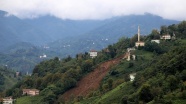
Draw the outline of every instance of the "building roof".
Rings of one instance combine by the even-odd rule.
[[[170,36],[170,34],[164,34],[166,35],[161,35],[164,36]]]
[[[37,89],[23,89],[23,91],[40,91]]]
[[[12,99],[12,96],[7,97],[3,98],[4,99]]]
[[[140,41],[135,42],[138,43],[144,43],[146,42]]]
[[[90,50],[90,52],[98,52],[95,50]]]

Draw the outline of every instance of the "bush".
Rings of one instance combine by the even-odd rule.
[[[143,84],[141,88],[140,87],[139,95],[139,99],[145,102],[149,102],[149,101],[153,100],[153,97],[150,90],[150,85],[148,84]]]
[[[132,63],[131,61],[128,66],[128,68],[132,68],[134,65],[133,61]]]
[[[119,74],[119,72],[115,70],[112,70],[108,73],[112,76]]]

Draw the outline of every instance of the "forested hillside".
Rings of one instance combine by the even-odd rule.
[[[19,78],[20,81],[21,77],[17,76],[16,78],[16,72],[11,70],[12,69],[8,69],[7,66],[0,66],[0,92],[2,92],[6,90],[7,89],[9,89],[15,85]],[[1,98],[1,94],[0,96]]]
[[[81,35],[74,37],[62,39],[60,39],[49,44],[48,44],[51,48],[53,50],[61,52],[61,53],[65,55],[62,56],[69,55],[73,56],[77,53],[88,51],[92,49],[99,50],[100,50],[107,47],[109,45],[115,43],[122,37],[131,37],[138,32],[136,30],[139,25],[141,28],[141,33],[142,35],[146,35],[150,33],[152,29],[160,29],[158,28],[162,25],[167,25],[179,23],[177,21],[167,20],[155,15],[149,14],[148,13],[144,15],[133,15],[116,17],[102,21],[105,23]]]
[[[6,65],[10,68],[16,71],[22,72],[24,74],[28,72],[28,73],[32,73],[34,66],[38,64],[40,62],[44,60],[50,59],[51,58],[55,58],[53,57],[60,54],[53,51],[50,51],[45,48],[41,47],[38,47],[26,42],[22,42],[13,45],[5,50],[3,51],[5,52],[0,53],[0,65]],[[44,55],[46,55],[46,57],[42,58],[39,57]]]
[[[16,84],[13,88],[6,91],[5,96],[12,96],[17,99],[16,102],[17,104],[32,103],[41,103],[52,104],[65,103],[69,104],[73,103],[82,104],[113,104],[117,103],[126,104],[142,104],[146,103],[151,104],[184,104],[186,100],[186,43],[186,22],[184,21],[178,24],[167,26],[162,26],[160,29],[160,33],[158,30],[154,30],[147,36],[142,36],[140,40],[145,41],[145,46],[136,48],[137,49],[131,53],[137,56],[135,60],[127,61],[123,54],[127,53],[127,48],[133,47],[138,37],[135,35],[131,38],[122,38],[116,43],[105,48],[98,52],[98,56],[92,59],[87,52],[81,54],[77,54],[75,58],[72,58],[69,56],[61,60],[57,56],[56,58],[44,61],[39,64],[35,66],[32,76],[28,76],[21,81]],[[68,99],[64,99],[63,94],[67,91],[77,87],[77,82],[82,82],[83,78],[87,77],[95,71],[99,70],[98,66],[102,65],[103,63],[112,61],[118,58],[121,60],[113,64],[109,68],[107,73],[99,84],[98,88],[90,91],[85,95],[76,95],[72,93]],[[40,95],[31,97],[29,96],[22,96],[22,88],[35,88],[40,90]],[[164,34],[169,34],[172,36],[176,35],[176,39],[175,37],[169,40],[160,40],[160,43],[151,42],[152,39],[158,39]],[[136,75],[134,81],[130,81],[130,74]],[[91,83],[99,83],[94,81]]]
[[[38,17],[39,18],[25,19],[19,18],[4,11],[0,11],[0,55],[0,65],[8,65],[12,69],[20,71],[24,73],[28,71],[30,74],[33,70],[34,66],[44,59],[37,58],[42,55],[46,53],[48,59],[56,57],[63,58],[69,56],[74,57],[78,53],[83,53],[92,49],[96,50],[100,50],[107,47],[108,45],[116,42],[121,37],[130,37],[136,33],[136,29],[138,25],[141,27],[141,33],[144,35],[149,34],[152,29],[158,28],[162,25],[166,25],[175,24],[179,22],[179,21],[163,19],[164,18],[154,15],[150,14],[138,15],[134,15],[114,17],[103,20],[75,20],[61,19],[50,15]]]

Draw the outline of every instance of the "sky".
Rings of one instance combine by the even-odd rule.
[[[0,10],[2,10],[14,15],[20,18],[36,18],[40,16],[49,15],[64,19],[82,20],[87,19],[103,19],[110,18],[116,16],[122,16],[134,14],[137,15],[142,15],[145,13],[149,13],[160,16],[166,19],[178,20],[183,21],[181,20],[186,20],[186,0],[0,0]]]

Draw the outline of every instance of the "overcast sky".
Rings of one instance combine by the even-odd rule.
[[[134,14],[143,14],[147,12],[150,13],[161,16],[162,17],[167,19],[182,20],[186,20],[186,0],[0,0],[0,10],[3,10],[15,15],[21,18],[30,18],[37,17],[50,14],[59,18],[68,19],[102,19],[109,18],[115,16],[127,15]]]

